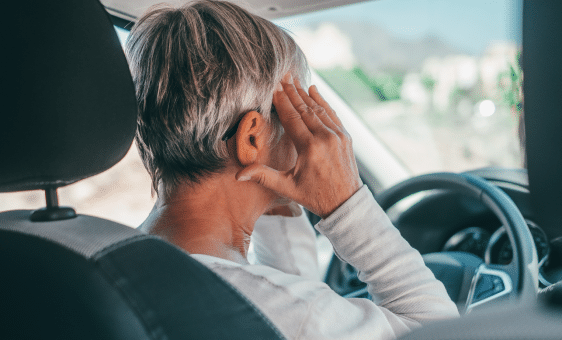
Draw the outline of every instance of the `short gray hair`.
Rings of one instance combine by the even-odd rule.
[[[198,184],[203,176],[219,172],[225,168],[228,158],[226,143],[220,139],[233,127],[245,112],[257,110],[274,129],[271,140],[277,140],[283,132],[277,116],[272,107],[272,97],[276,85],[288,71],[305,85],[308,81],[309,70],[303,53],[288,33],[274,24],[229,2],[207,0],[191,2],[178,8],[167,5],[158,5],[148,10],[132,29],[126,44],[127,54],[136,89],[139,110],[136,140],[142,160],[152,179],[153,188],[157,193],[160,182],[167,194],[179,183]]]

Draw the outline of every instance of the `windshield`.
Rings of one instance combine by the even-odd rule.
[[[511,0],[490,1],[400,0],[381,0],[351,5],[276,21],[277,24],[291,31],[306,55],[311,66],[353,109],[365,124],[402,162],[414,175],[439,171],[460,171],[488,166],[521,167],[522,161],[518,131],[521,74],[518,61],[521,42],[521,2]]]
[[[448,1],[382,0],[352,5],[277,21],[276,23],[292,31],[314,69],[348,104],[371,131],[386,144],[413,174],[435,171],[457,171],[490,165],[516,167],[522,163],[517,134],[518,113],[513,108],[519,100],[516,86],[520,81],[516,60],[520,42],[520,26],[515,18],[520,18],[521,4],[513,1],[455,1],[454,6]],[[126,157],[110,170],[58,190],[61,204],[75,207],[78,213],[103,217],[131,226],[137,226],[146,218],[155,200],[150,191],[150,181],[134,145]],[[44,193],[37,191],[0,194],[0,211],[15,209],[36,209],[45,206]],[[117,28],[122,43],[129,32]]]

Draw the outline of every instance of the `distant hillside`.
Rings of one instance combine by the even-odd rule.
[[[395,71],[399,73],[415,72],[419,71],[424,60],[429,56],[441,57],[453,54],[465,54],[462,50],[456,48],[436,37],[428,36],[421,39],[411,40],[400,39],[393,36],[383,29],[376,25],[362,22],[354,22],[343,21],[339,22],[333,22],[339,29],[353,41],[353,52],[362,69],[370,75],[374,74],[381,71]],[[310,26],[310,29],[316,30],[320,23]]]

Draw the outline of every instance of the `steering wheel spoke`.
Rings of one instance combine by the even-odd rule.
[[[470,288],[466,304],[466,310],[467,314],[473,308],[503,297],[508,297],[513,292],[514,288],[513,282],[517,279],[517,274],[516,269],[513,264],[505,265],[493,265],[481,264],[478,268],[473,278]]]

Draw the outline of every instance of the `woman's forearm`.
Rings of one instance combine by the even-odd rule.
[[[378,305],[387,309],[399,316],[422,323],[427,320],[432,320],[451,317],[458,315],[455,304],[451,301],[442,283],[436,280],[432,272],[426,267],[420,254],[405,241],[375,200],[367,187],[363,186],[359,191],[329,216],[317,224],[316,228],[332,242],[335,252],[341,259],[355,267],[359,272],[359,279],[367,283],[369,292],[372,296],[376,296],[379,301]]]

